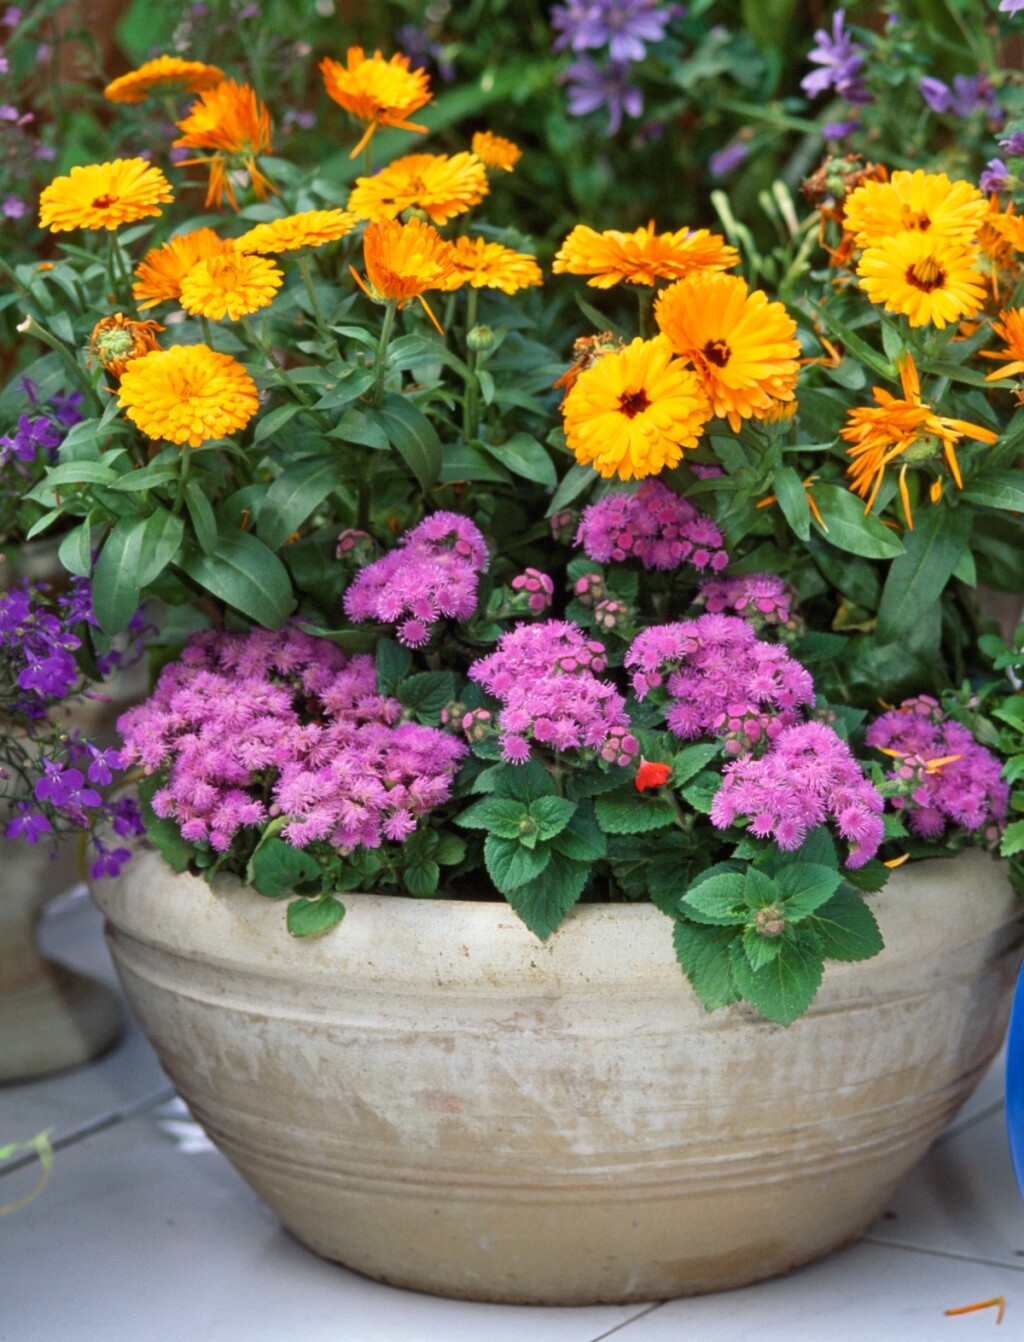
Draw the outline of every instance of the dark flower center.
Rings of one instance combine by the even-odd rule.
[[[96,197],[91,204],[94,209],[106,209],[111,207],[115,202],[116,198],[107,194]]]
[[[631,419],[648,408],[651,404],[644,388],[633,391],[624,391],[619,397],[619,408],[624,415]]]
[[[719,367],[724,367],[727,363],[731,354],[730,348],[724,340],[709,340],[701,351],[707,360]]]
[[[926,257],[916,262],[908,268],[905,276],[907,283],[925,292],[930,292],[943,286],[946,281],[946,272],[934,258]]]

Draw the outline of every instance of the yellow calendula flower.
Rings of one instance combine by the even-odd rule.
[[[649,341],[637,338],[622,350],[606,354],[579,374],[561,406],[567,442],[580,464],[591,464],[603,478],[642,479],[677,465],[684,449],[696,447],[712,410],[694,372],[674,356],[668,341],[661,336]]]
[[[273,254],[321,246],[347,235],[358,222],[357,216],[341,209],[305,211],[256,225],[234,241],[234,248],[241,252]]]
[[[721,273],[697,274],[673,284],[659,295],[655,305],[655,320],[677,354],[691,361],[717,416],[727,419],[735,432],[743,419],[778,417],[778,402],[792,402],[799,371],[800,346],[796,338],[796,325],[781,302],[770,302],[762,290],[749,291],[742,278]]]
[[[205,206],[219,208],[225,197],[233,209],[238,209],[231,173],[244,171],[248,174],[256,197],[262,201],[275,191],[272,184],[257,168],[256,157],[272,151],[269,111],[250,86],[230,80],[225,81],[203,92],[183,120],[176,123],[182,135],[173,142],[175,146],[210,151],[210,156],[182,160],[182,165],[207,164],[211,173]]]
[[[889,464],[901,458],[899,485],[907,528],[914,529],[906,478],[907,466],[943,458],[958,488],[963,487],[955,446],[963,436],[984,443],[993,443],[998,435],[986,428],[956,419],[937,415],[921,398],[919,377],[912,357],[905,353],[898,362],[903,398],[897,398],[883,388],[873,387],[876,406],[851,409],[840,435],[849,445],[851,490],[866,500],[865,513],[872,507]],[[930,498],[935,502],[942,492],[933,485]]]
[[[1020,377],[1024,372],[1024,308],[1012,308],[1000,313],[1000,319],[992,323],[993,333],[1005,342],[1006,348],[999,351],[980,351],[982,357],[1010,361],[986,376],[986,381],[993,381],[1005,378]]]
[[[355,158],[379,126],[389,126],[426,133],[427,128],[409,121],[409,116],[430,101],[429,77],[424,69],[410,70],[410,59],[398,53],[386,61],[379,50],[369,59],[360,46],[348,48],[345,65],[325,57],[320,67],[328,95],[355,118],[368,123],[366,131],[349,156]]]
[[[196,93],[213,87],[225,79],[224,72],[215,66],[196,61],[185,60],[175,56],[162,55],[146,62],[137,69],[115,79],[104,88],[104,97],[113,102],[125,104],[137,104],[153,94]]]
[[[364,257],[369,288],[353,268],[351,274],[374,301],[395,302],[400,310],[411,298],[417,298],[436,327],[441,329],[423,295],[425,291],[442,288],[454,269],[454,248],[430,225],[416,218],[404,224],[396,220],[374,221],[367,226],[363,239]]]
[[[39,224],[55,233],[79,228],[113,230],[125,224],[162,214],[161,205],[173,200],[173,192],[162,171],[140,157],[71,168],[69,175],[56,178],[41,192]]]
[[[966,245],[975,239],[988,211],[988,202],[975,185],[965,181],[951,181],[945,173],[930,173],[917,169],[895,171],[887,182],[869,181],[859,186],[846,197],[844,203],[844,228],[853,235],[857,247],[875,246],[900,233],[914,232]]]
[[[522,151],[514,142],[488,131],[479,131],[472,136],[471,150],[488,168],[512,172],[522,156]]]
[[[196,263],[183,277],[181,285],[181,305],[189,313],[216,320],[226,317],[236,320],[270,304],[283,281],[283,273],[274,261],[258,254],[240,252],[229,246],[216,255]]]
[[[884,306],[887,311],[906,315],[912,328],[931,323],[940,328],[978,312],[986,301],[984,277],[977,267],[979,255],[977,247],[965,247],[928,233],[908,232],[893,236],[863,252],[856,267],[863,288],[870,301]]]
[[[162,245],[147,252],[135,271],[136,280],[133,286],[133,295],[141,311],[150,308],[161,302],[180,299],[182,281],[186,273],[199,261],[216,255],[228,245],[213,230],[205,227],[174,237]]]
[[[154,351],[131,361],[123,371],[117,399],[129,418],[146,436],[196,448],[208,440],[220,439],[245,427],[259,409],[255,384],[242,365],[228,355],[199,344]]]
[[[123,313],[119,312],[98,321],[93,330],[89,344],[90,352],[96,354],[105,370],[120,378],[128,362],[152,350],[160,349],[155,333],[166,329],[154,320],[138,321],[127,318]]]
[[[467,285],[474,288],[497,288],[508,294],[512,294],[524,288],[542,284],[543,276],[539,266],[532,255],[517,252],[501,244],[480,238],[459,237],[453,242],[454,268],[450,276],[440,287],[446,290],[455,290]]]
[[[678,280],[696,272],[726,270],[737,264],[739,255],[722,237],[703,229],[693,231],[685,229],[658,235],[653,222],[630,233],[611,230],[600,233],[585,225],[577,225],[566,238],[555,257],[552,268],[554,272],[591,276],[588,286],[606,289],[621,282],[652,286],[659,280]]]
[[[394,161],[372,176],[358,178],[347,203],[347,209],[360,218],[375,220],[396,218],[408,208],[425,212],[435,225],[440,225],[480,203],[490,190],[483,162],[472,153],[462,152],[452,155],[414,154]]]

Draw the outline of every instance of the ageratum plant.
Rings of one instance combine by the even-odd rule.
[[[149,836],[176,869],[233,874],[287,904],[292,933],[324,933],[341,919],[347,889],[428,898],[504,898],[542,940],[583,900],[652,900],[664,913],[682,970],[709,1010],[744,999],[769,1019],[788,1024],[811,1003],[827,959],[862,960],[882,947],[870,902],[894,865],[980,842],[1011,857],[1023,847],[1000,759],[1014,748],[1013,660],[978,589],[1019,590],[1024,493],[1015,379],[1024,367],[1016,210],[956,173],[830,157],[811,177],[806,218],[779,184],[792,223],[772,259],[776,290],[763,290],[732,241],[684,216],[609,230],[583,219],[552,242],[487,223],[489,203],[514,189],[522,148],[490,130],[430,142],[431,80],[406,57],[355,47],[321,62],[324,153],[307,165],[274,156],[274,112],[239,75],[169,56],[148,63],[106,89],[115,104],[171,93],[182,105],[166,162],[127,158],[74,167],[43,190],[38,217],[57,258],[41,278],[21,272],[24,341],[40,340],[79,377],[87,417],[71,428],[31,497],[45,511],[34,532],[63,526],[62,563],[90,585],[97,618],[108,636],[123,628],[142,599],[160,598],[165,662],[150,700],[124,715],[122,765],[135,769]],[[182,203],[204,170],[205,212]]]

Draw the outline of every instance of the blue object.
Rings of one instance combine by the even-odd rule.
[[[1024,968],[1018,978],[1011,1014],[1007,1046],[1006,1079],[1006,1118],[1010,1148],[1018,1187],[1024,1197]]]

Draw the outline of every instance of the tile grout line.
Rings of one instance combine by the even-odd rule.
[[[602,1342],[616,1334],[620,1333],[634,1322],[659,1310],[668,1302],[663,1300],[653,1302],[637,1314],[594,1337],[590,1342]]]
[[[173,1087],[167,1086],[131,1104],[110,1112],[59,1135],[50,1142],[51,1151],[56,1152],[127,1120],[134,1118],[174,1098],[176,1093]],[[37,1154],[33,1151],[12,1158],[0,1166],[0,1177],[35,1163],[38,1158]]]
[[[921,1245],[910,1244],[889,1240],[868,1234],[862,1237],[860,1242],[871,1244],[877,1247],[888,1247],[913,1253],[994,1267],[1017,1273],[1024,1273],[1024,1262],[1019,1266],[1000,1260],[960,1252],[937,1249]]]

